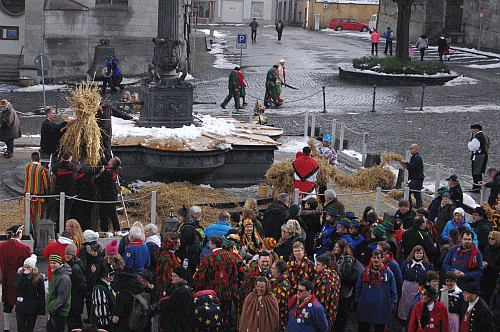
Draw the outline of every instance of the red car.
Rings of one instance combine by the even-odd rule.
[[[369,25],[365,23],[361,23],[356,20],[347,18],[336,18],[330,22],[329,27],[330,29],[334,29],[338,31],[347,30],[358,30],[363,32],[367,32],[369,29]]]

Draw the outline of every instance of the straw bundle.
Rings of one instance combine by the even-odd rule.
[[[22,203],[10,201],[0,203],[0,230],[2,233],[13,225],[24,224],[24,201],[21,201]]]
[[[381,156],[381,165],[383,166],[390,162],[390,161],[401,162],[403,159],[403,157],[399,154],[392,152],[388,152],[384,151]]]
[[[87,161],[87,165],[93,166],[97,166],[100,160],[102,148],[101,143],[101,132],[95,116],[100,109],[102,100],[98,91],[100,87],[92,85],[90,80],[77,85],[76,89],[71,91],[71,95],[65,98],[71,108],[76,109],[76,118],[72,124],[66,127],[67,129],[61,139],[60,144],[61,153],[70,152],[72,153],[74,160],[79,160],[84,154],[82,149],[85,149]]]
[[[274,163],[266,173],[265,175],[268,183],[273,184],[273,192],[286,193],[292,193],[294,186],[294,176],[293,163],[294,159],[291,158],[279,163]]]
[[[316,144],[318,143],[316,139],[314,138],[310,138],[307,143],[308,145],[311,149],[313,153],[314,155],[314,153],[318,153],[317,145]]]
[[[339,177],[335,181],[339,186],[344,187],[349,187],[361,189],[366,190],[374,190],[378,187],[381,187],[383,189],[392,189],[394,185],[395,176],[390,170],[385,168],[381,166],[375,166],[373,167],[359,170],[352,174],[347,176],[343,179]]]
[[[157,210],[157,223],[161,225],[161,220],[169,215],[171,206],[174,206],[174,211],[178,211],[183,205],[190,207],[198,204],[202,209],[202,215],[200,219],[200,224],[204,227],[217,221],[218,219],[218,213],[222,210],[207,206],[201,204],[234,203],[237,202],[233,197],[221,191],[207,187],[201,187],[197,185],[175,182],[164,185],[147,187],[131,197],[141,197],[149,194],[153,191],[156,191],[158,195]],[[143,200],[139,200],[135,211],[145,216],[149,222],[150,218],[150,199],[148,198]]]

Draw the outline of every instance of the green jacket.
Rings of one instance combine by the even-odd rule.
[[[237,73],[233,70],[229,75],[229,80],[228,87],[230,91],[236,91],[238,87],[238,77]]]
[[[49,290],[46,305],[46,312],[49,314],[56,314],[67,317],[69,313],[71,305],[71,281],[70,276],[72,272],[71,268],[68,264],[64,263],[59,269],[53,271],[53,275],[49,283]]]
[[[267,73],[266,82],[266,88],[270,89],[276,87],[276,76],[274,68],[270,68]]]

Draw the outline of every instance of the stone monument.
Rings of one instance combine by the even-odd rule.
[[[138,123],[142,126],[149,127],[163,127],[174,128],[192,124],[193,87],[184,81],[187,74],[186,60],[181,58],[183,42],[178,39],[178,22],[179,4],[178,0],[159,0],[158,13],[158,37],[153,39],[155,46],[153,60],[148,70],[148,80],[141,88],[142,99],[144,104]]]

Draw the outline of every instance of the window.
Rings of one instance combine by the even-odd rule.
[[[128,0],[96,0],[96,5],[115,6],[128,6]]]
[[[1,26],[0,29],[0,40],[19,40],[19,27],[15,27]]]
[[[197,10],[197,17],[200,18],[210,19],[211,17],[211,7],[213,6],[213,2],[203,2],[199,1],[201,2],[193,2],[193,8],[196,8]]]
[[[0,10],[9,16],[14,17],[22,16],[24,14],[25,8],[25,0],[0,0]]]
[[[251,5],[251,17],[254,18],[263,18],[264,7],[264,3],[262,2],[252,2]]]

